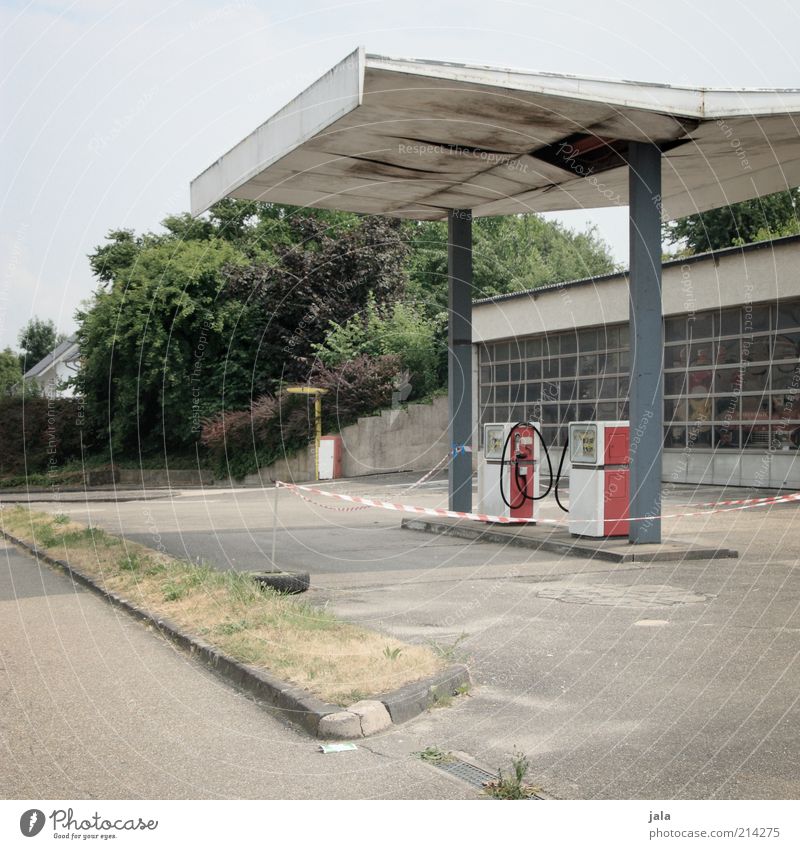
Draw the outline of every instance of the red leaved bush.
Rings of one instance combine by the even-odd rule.
[[[219,474],[240,477],[308,445],[314,434],[313,398],[283,391],[276,396],[266,395],[255,399],[248,410],[222,412],[204,421],[201,437],[202,444],[208,448],[214,467]],[[327,367],[318,362],[312,369],[307,385],[329,390],[322,401],[324,431],[337,431],[362,416],[374,413],[390,404],[394,385],[400,370],[399,358],[393,355],[376,357],[362,355],[337,366]]]

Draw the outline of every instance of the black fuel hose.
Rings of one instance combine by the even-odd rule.
[[[569,513],[569,508],[563,506],[559,496],[559,488],[563,466],[569,443],[568,437],[564,446],[561,455],[556,476],[554,494],[556,502],[560,509],[565,512]]]

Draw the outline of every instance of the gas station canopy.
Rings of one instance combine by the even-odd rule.
[[[738,90],[694,88],[541,73],[371,55],[358,48],[198,176],[191,185],[192,212],[197,215],[222,198],[230,197],[428,220],[444,219],[451,209],[470,209],[479,216],[614,206],[628,204],[628,148],[631,141],[655,144],[662,150],[662,217],[675,218],[800,185],[800,90]]]

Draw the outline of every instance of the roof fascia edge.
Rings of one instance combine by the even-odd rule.
[[[705,90],[700,88],[676,87],[662,84],[620,81],[576,76],[532,72],[448,63],[436,63],[410,59],[397,59],[366,53],[366,68],[482,85],[493,85],[505,88],[587,101],[699,119],[705,119],[704,98]]]
[[[363,45],[348,55],[304,90],[208,167],[190,183],[191,214],[198,217],[219,199],[227,196],[252,178],[337,121],[362,105],[364,95],[365,51]],[[259,136],[287,119],[293,119],[299,124],[292,139],[286,141],[264,158],[259,157]],[[319,93],[343,78],[349,90],[327,105],[331,105],[316,121],[307,127],[302,126],[302,113],[312,109],[323,109],[327,101],[318,99]],[[247,167],[232,177],[224,172],[231,169],[231,161],[239,156],[250,160]],[[355,71],[354,78],[346,79],[349,71]]]

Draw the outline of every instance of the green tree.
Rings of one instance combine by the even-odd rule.
[[[13,387],[19,384],[22,378],[22,371],[19,357],[11,348],[7,347],[0,354],[0,395],[10,395]]]
[[[738,203],[690,216],[664,224],[664,235],[669,244],[682,246],[684,253],[694,254],[800,233],[800,221],[798,217],[798,203],[800,199],[800,189],[793,189]]]
[[[30,319],[20,332],[18,338],[18,343],[23,352],[18,357],[23,372],[34,366],[48,354],[52,352],[57,345],[66,339],[65,334],[59,334],[54,323],[50,320],[43,320],[35,317]]]
[[[446,347],[444,339],[446,331],[446,316],[443,312],[433,318],[428,317],[412,303],[398,301],[380,308],[371,296],[366,309],[343,324],[332,323],[324,343],[314,346],[315,353],[326,366],[338,366],[363,354],[373,357],[396,355],[402,369],[406,371],[411,388],[410,399],[424,396],[443,384],[446,374]]]
[[[540,286],[613,272],[615,268],[608,246],[599,238],[594,228],[579,234],[557,222],[549,221],[536,214],[475,219],[473,223],[473,281],[476,298],[535,288]],[[407,227],[406,233],[411,249],[409,265],[409,292],[417,303],[426,303],[431,315],[447,309],[447,225],[442,222],[412,222]]]
[[[403,292],[405,247],[397,223],[342,214],[309,215],[261,204],[225,200],[200,221],[183,214],[168,217],[163,232],[142,234],[116,230],[89,258],[101,285],[93,297],[77,314],[83,368],[72,382],[85,399],[87,416],[99,444],[106,444],[118,454],[192,451],[205,418],[221,410],[247,409],[253,399],[275,391],[283,380],[305,380],[313,363],[311,345],[322,340],[330,320],[343,321],[365,306],[372,291],[380,303]]]

